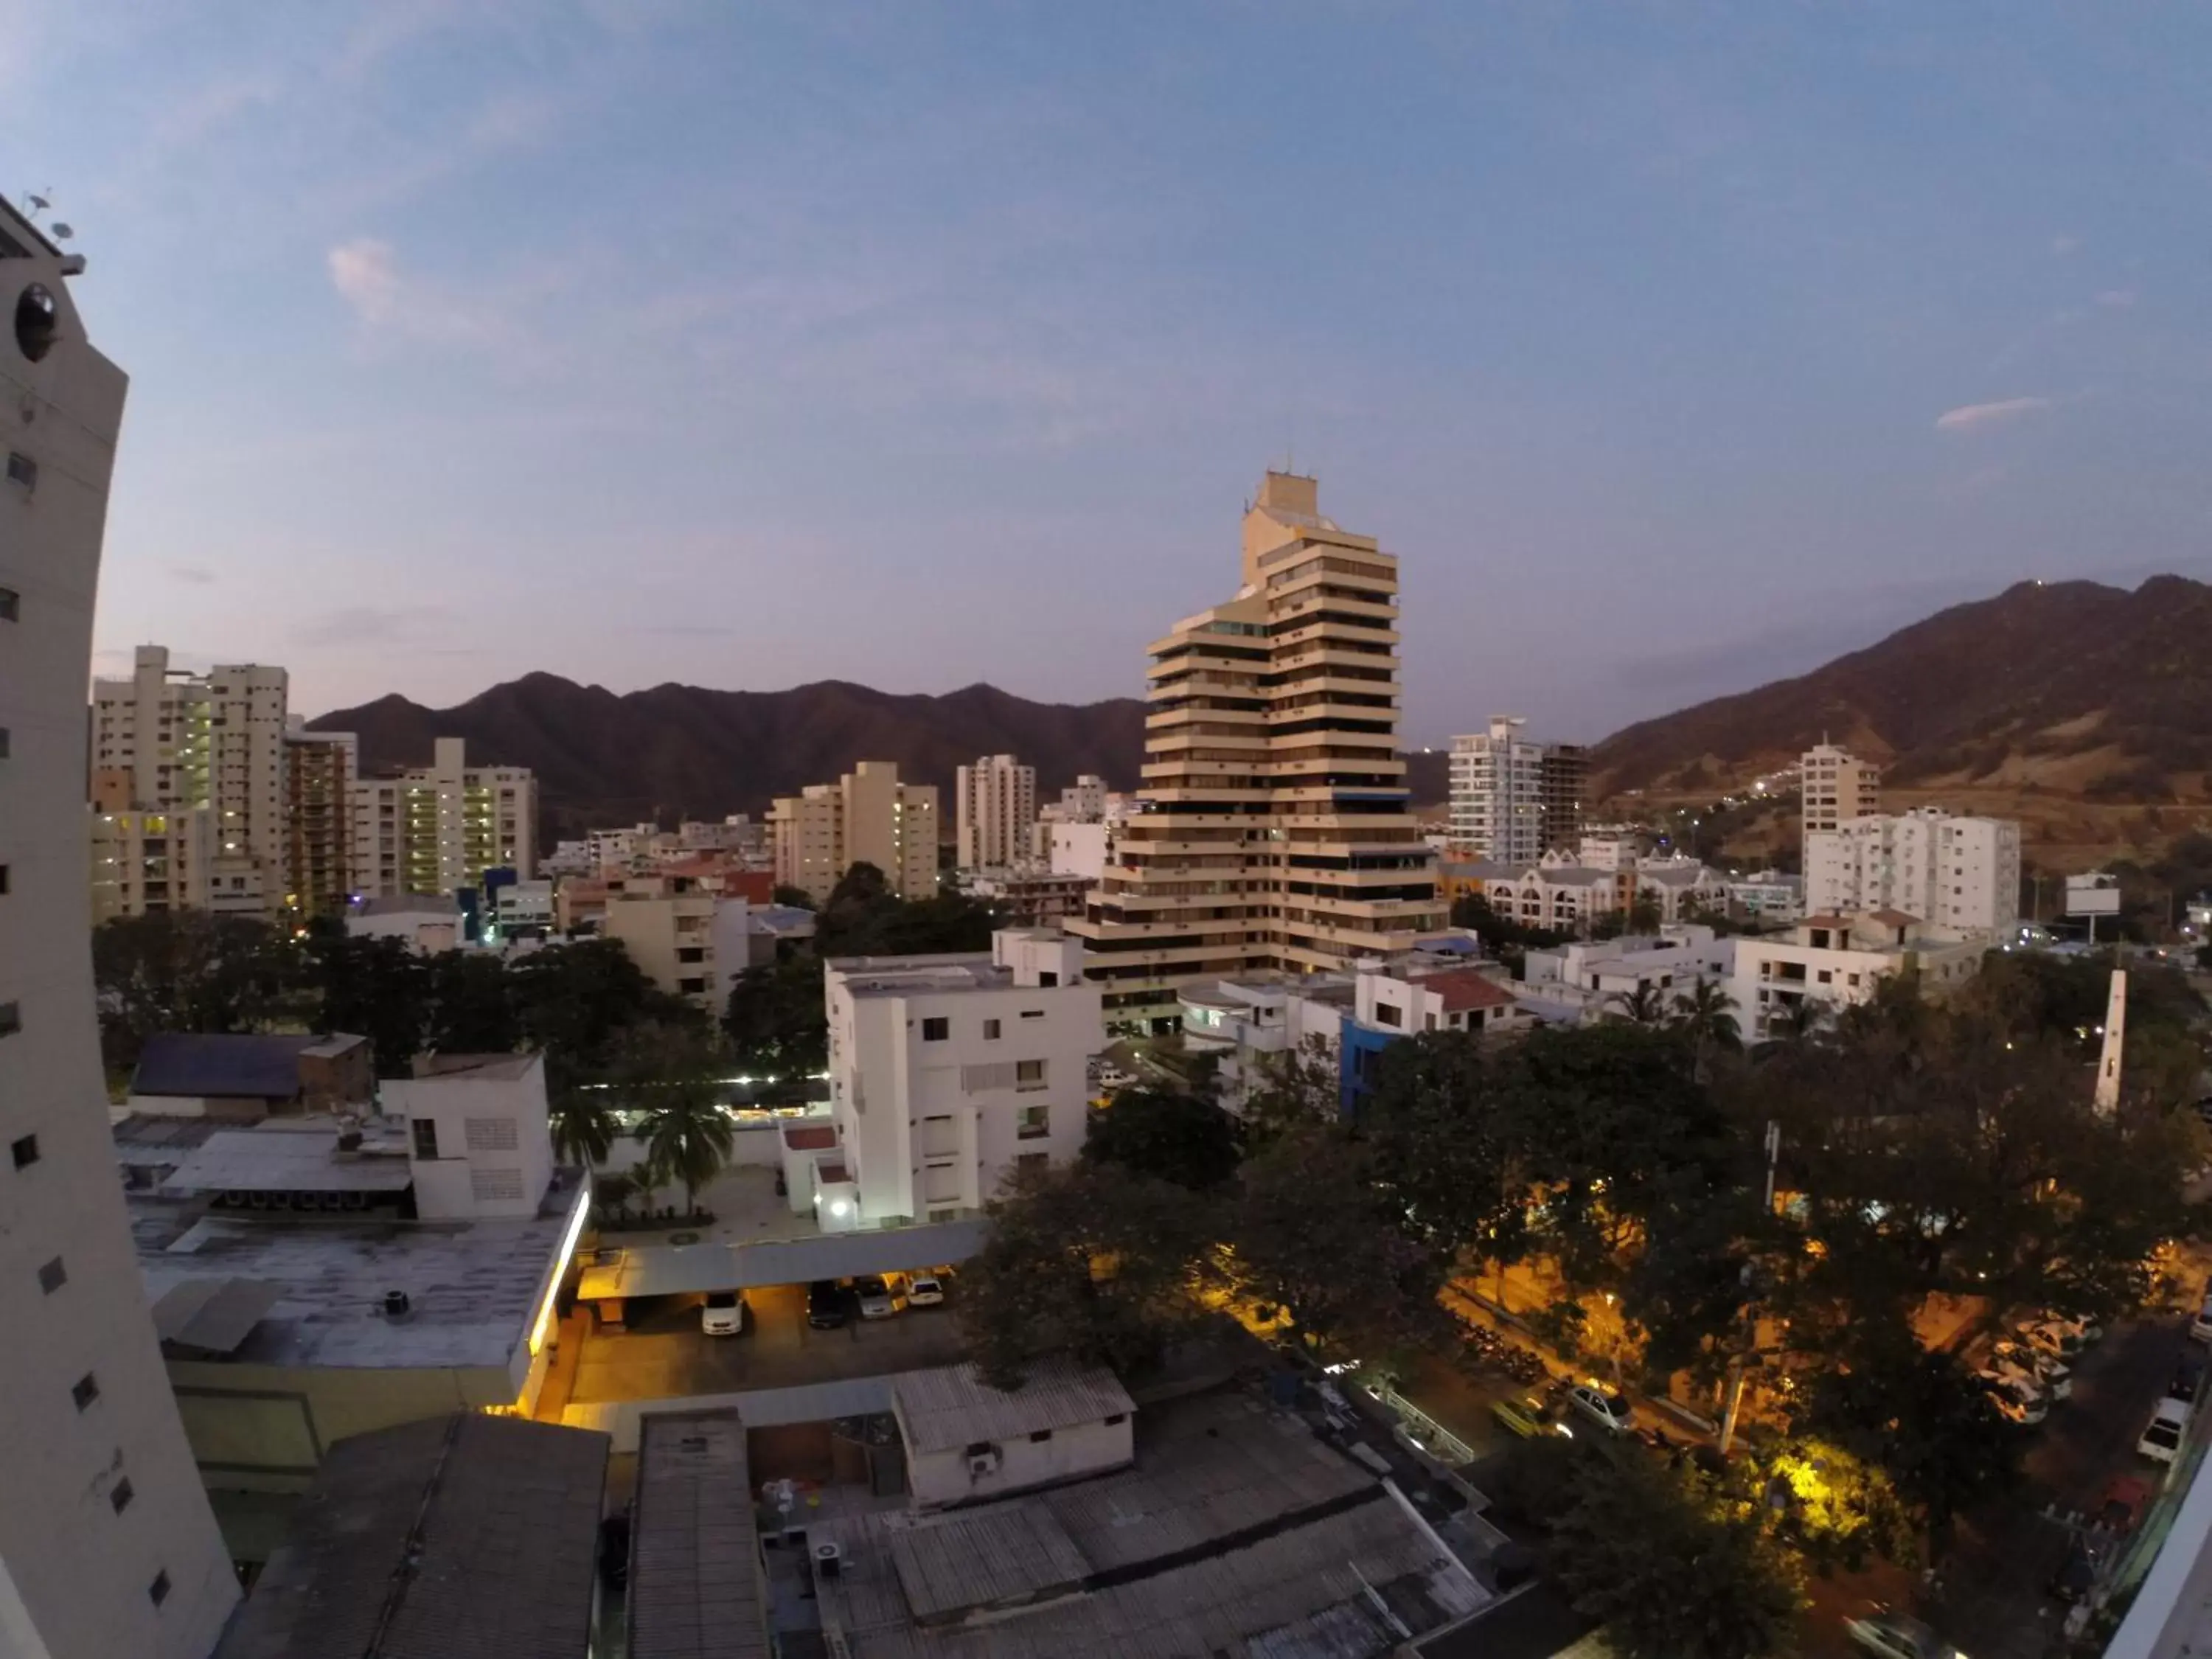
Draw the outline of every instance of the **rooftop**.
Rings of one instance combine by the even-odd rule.
[[[519,1080],[529,1075],[532,1068],[541,1063],[542,1057],[538,1053],[489,1054],[435,1054],[419,1055],[413,1061],[414,1079],[465,1078],[473,1080]]]
[[[157,1305],[178,1285],[194,1280],[246,1280],[275,1292],[266,1311],[229,1352],[235,1362],[295,1368],[506,1368],[528,1334],[581,1189],[556,1188],[541,1216],[530,1220],[441,1224],[389,1221],[233,1219],[209,1214],[204,1206],[132,1199],[130,1211],[149,1300]],[[407,1293],[410,1310],[399,1320],[385,1315],[385,1296],[394,1290]]]
[[[627,1649],[631,1659],[768,1659],[772,1651],[768,1632],[744,1425],[735,1409],[649,1413],[641,1418],[627,1599]]]
[[[132,1080],[133,1093],[191,1097],[289,1099],[301,1092],[299,1062],[303,1053],[319,1049],[325,1038],[307,1036],[158,1033],[148,1037]]]
[[[341,1440],[331,1447],[286,1540],[276,1551],[217,1649],[216,1659],[579,1659],[590,1649],[596,1551],[610,1443],[605,1434],[520,1419],[461,1412]]]
[[[1463,968],[1422,975],[1412,981],[1421,989],[1439,996],[1443,1011],[1448,1012],[1513,1006],[1516,1000],[1510,992],[1477,969]]]
[[[207,1137],[167,1177],[163,1187],[171,1193],[232,1192],[399,1192],[411,1186],[414,1174],[402,1141],[364,1138],[356,1151],[340,1152],[341,1129],[328,1119],[316,1119],[272,1126],[221,1129]]]
[[[988,952],[970,955],[927,955],[908,957],[851,957],[830,959],[825,965],[856,996],[957,993],[1014,988],[1012,970],[997,965]]]
[[[1132,1413],[1136,1408],[1126,1389],[1110,1371],[1056,1361],[1033,1367],[1023,1388],[1010,1393],[988,1386],[973,1364],[905,1374],[898,1378],[893,1395],[902,1430],[910,1450],[921,1452],[951,1449],[977,1442],[1010,1440],[1037,1431],[1097,1422]]]
[[[1391,1619],[1418,1632],[1431,1630],[1483,1604],[1485,1593],[1401,1499],[1366,1469],[1317,1440],[1300,1420],[1231,1390],[1148,1407],[1137,1418],[1137,1464],[1123,1471],[935,1516],[877,1513],[810,1528],[811,1541],[836,1541],[844,1553],[839,1576],[819,1582],[823,1628],[836,1628],[854,1659],[1044,1659],[1147,1654],[1237,1655],[1264,1659],[1379,1659],[1402,1640]]]

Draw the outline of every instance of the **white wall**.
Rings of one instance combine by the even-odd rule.
[[[386,1081],[380,1085],[385,1111],[409,1120],[409,1150],[418,1216],[422,1219],[525,1218],[535,1216],[550,1183],[553,1166],[543,1058],[532,1054],[525,1075],[516,1078],[467,1073]],[[414,1124],[426,1119],[437,1125],[437,1158],[431,1161],[416,1156]]]
[[[980,1500],[1124,1467],[1133,1460],[1133,1415],[1125,1414],[1118,1424],[1100,1422],[1054,1429],[1044,1441],[1034,1441],[1025,1436],[992,1443],[1000,1453],[997,1471],[986,1474],[972,1474],[966,1448],[908,1455],[909,1486],[916,1506],[932,1508]]]

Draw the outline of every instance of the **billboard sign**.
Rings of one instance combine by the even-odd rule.
[[[2066,914],[2072,916],[2118,915],[2122,903],[2118,878],[2101,872],[2066,877]]]

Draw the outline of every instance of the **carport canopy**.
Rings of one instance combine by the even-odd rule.
[[[981,1251],[988,1224],[976,1218],[898,1228],[854,1231],[741,1245],[711,1241],[689,1245],[643,1245],[623,1249],[614,1258],[584,1269],[576,1292],[578,1299],[589,1301],[726,1291],[922,1269],[966,1260]]]

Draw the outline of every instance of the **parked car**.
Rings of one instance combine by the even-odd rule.
[[[2098,1522],[2118,1534],[2131,1533],[2139,1523],[2153,1493],[2149,1484],[2136,1475],[2116,1476],[2106,1486],[2100,1504]]]
[[[2076,1358],[2087,1345],[2081,1333],[2072,1326],[2051,1320],[2031,1320],[2021,1322],[2014,1334],[2021,1343],[2068,1361]]]
[[[741,1291],[708,1291],[702,1309],[702,1329],[708,1335],[735,1335],[743,1334],[748,1322],[748,1310]]]
[[[2094,1319],[2081,1316],[2067,1315],[2046,1310],[2037,1316],[2038,1322],[2072,1331],[2084,1346],[2093,1345],[2100,1340],[2104,1333],[2102,1326]]]
[[[1509,1432],[1525,1437],[1560,1432],[1557,1404],[1534,1394],[1510,1396],[1492,1403],[1491,1409],[1494,1417]]]
[[[2017,1375],[2056,1401],[2071,1397],[2071,1368],[2054,1354],[2018,1342],[2001,1340],[1993,1345],[1991,1364],[1997,1370]]]
[[[1845,1620],[1846,1633],[1857,1646],[1890,1659],[1966,1659],[1957,1649],[1936,1635],[1932,1629],[1917,1619],[1884,1610],[1867,1616]]]
[[[2194,1405],[2205,1369],[2202,1357],[2194,1349],[2184,1349],[2167,1384],[2166,1397]]]
[[[1632,1409],[1626,1395],[1607,1391],[1594,1383],[1574,1386],[1566,1395],[1569,1407],[1611,1432],[1624,1433],[1632,1428]]]
[[[945,1301],[945,1270],[930,1269],[915,1273],[906,1288],[908,1304],[913,1307],[938,1306]]]
[[[861,1320],[871,1321],[890,1317],[906,1308],[906,1298],[902,1291],[884,1276],[866,1274],[855,1280],[854,1291]]]
[[[2209,1290],[2192,1321],[2188,1334],[2191,1339],[2201,1342],[2212,1343],[2212,1288]],[[2212,1123],[2212,1118],[2208,1118],[2208,1123]]]
[[[807,1304],[807,1322],[810,1327],[817,1329],[836,1328],[844,1325],[849,1316],[848,1304],[843,1288],[834,1279],[812,1281],[809,1285]]]
[[[2170,1464],[2177,1460],[2190,1413],[2186,1405],[2169,1399],[2159,1401],[2153,1415],[2136,1446],[2139,1455],[2158,1462]]]
[[[2102,1565],[2103,1553],[2100,1547],[2083,1534],[2076,1533],[2070,1537],[2065,1552],[2046,1583],[2047,1591],[2056,1598],[2072,1604],[2085,1601],[2096,1586]]]
[[[1997,1411],[2008,1420],[2022,1426],[2032,1426],[2045,1420],[2049,1407],[2044,1395],[2018,1381],[1980,1371],[1975,1375],[1982,1382]]]

